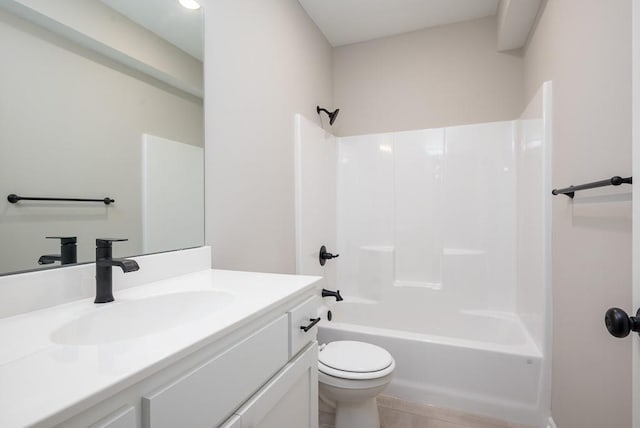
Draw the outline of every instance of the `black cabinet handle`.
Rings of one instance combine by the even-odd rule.
[[[637,311],[636,316],[629,317],[625,311],[619,308],[610,308],[605,315],[605,325],[610,334],[619,338],[625,338],[631,331],[640,332],[640,309]]]
[[[320,317],[316,318],[311,318],[308,320],[312,322],[309,325],[305,326],[300,326],[300,329],[304,331],[305,332],[307,332],[315,326],[321,319]]]

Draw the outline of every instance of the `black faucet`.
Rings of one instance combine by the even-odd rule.
[[[112,266],[120,267],[125,273],[139,270],[139,266],[134,260],[126,259],[120,259],[112,258],[112,242],[116,242],[127,241],[127,239],[96,239],[96,297],[94,303],[106,303],[114,301],[112,290]]]
[[[77,263],[77,237],[46,237],[46,239],[61,239],[61,247],[60,254],[56,255],[42,255],[38,260],[38,264],[42,265],[45,264],[51,264],[57,261],[60,261],[62,265]]]
[[[322,297],[335,297],[336,299],[336,301],[342,301],[343,299],[341,295],[340,296],[340,291],[338,290],[334,292],[326,289],[322,289]]]

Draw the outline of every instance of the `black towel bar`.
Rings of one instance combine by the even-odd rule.
[[[11,203],[16,203],[21,200],[38,201],[61,201],[84,202],[101,202],[108,206],[116,201],[111,198],[107,197],[102,199],[94,199],[72,198],[63,198],[41,197],[27,197],[19,196],[15,194],[11,194],[7,196],[7,200]]]
[[[619,176],[614,176],[612,178],[595,182],[574,186],[573,185],[566,188],[560,189],[553,189],[552,192],[553,195],[565,194],[571,198],[574,198],[575,192],[577,191],[601,187],[610,186],[618,186],[622,184],[632,184],[632,177],[623,178]]]

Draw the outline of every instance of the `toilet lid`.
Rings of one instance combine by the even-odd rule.
[[[391,355],[384,349],[375,345],[362,342],[352,341],[337,341],[327,344],[319,353],[319,362],[323,365],[336,370],[355,373],[364,373],[377,372],[385,369],[392,365],[393,359]]]

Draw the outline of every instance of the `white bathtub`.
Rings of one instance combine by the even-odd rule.
[[[546,420],[540,404],[542,377],[542,355],[517,316],[512,314],[481,311],[460,311],[441,306],[421,309],[405,305],[398,307],[392,303],[385,304],[373,302],[367,303],[343,301],[332,306],[333,322],[321,321],[319,331],[319,342],[324,343],[337,340],[358,340],[375,344],[385,348],[393,355],[397,365],[393,381],[384,394],[407,400],[425,403],[493,417],[531,426],[545,426]]]

